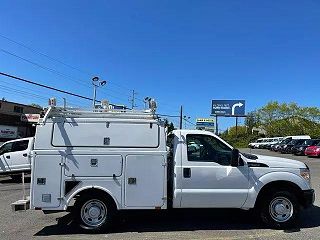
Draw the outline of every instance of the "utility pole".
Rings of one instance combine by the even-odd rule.
[[[238,117],[236,115],[236,137],[238,134]]]
[[[218,135],[218,115],[215,115],[215,119],[216,129],[215,134]]]
[[[134,91],[136,90],[132,90],[132,99],[130,100],[131,104],[131,108],[132,110],[136,107],[135,102],[135,96],[138,94]]]
[[[183,108],[181,105],[180,110],[180,117],[179,128],[182,129],[182,125],[183,113]]]

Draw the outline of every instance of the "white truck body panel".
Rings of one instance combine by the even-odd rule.
[[[165,156],[157,155],[126,155],[125,177],[127,180],[125,183],[125,207],[133,207],[137,208],[142,207],[162,207],[165,202],[163,201],[166,195],[165,193],[166,189]],[[136,183],[130,185],[129,181],[131,178],[136,179]]]
[[[119,209],[145,209],[166,208],[166,194],[167,190],[166,175],[166,136],[165,129],[161,121],[156,120],[151,113],[143,113],[141,118],[130,115],[101,113],[103,117],[98,113],[92,113],[90,117],[81,115],[69,117],[54,114],[46,120],[45,124],[41,124],[37,126],[35,145],[33,153],[33,170],[31,186],[31,207],[44,210],[65,210],[74,196],[83,190],[95,188],[106,192],[112,197]],[[78,183],[70,190],[66,185],[71,182]],[[47,194],[51,194],[51,202],[43,201]],[[42,178],[46,178],[46,184],[42,185],[37,182]]]

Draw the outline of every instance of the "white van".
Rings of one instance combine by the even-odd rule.
[[[310,139],[312,138],[308,135],[297,135],[293,136],[287,136],[283,138],[283,140],[290,139],[290,140],[299,139]]]
[[[14,179],[21,179],[21,172],[30,173],[31,171],[31,163],[30,154],[33,147],[34,140],[33,136],[28,138],[25,138],[8,141],[4,143],[0,146],[0,175],[10,175]]]

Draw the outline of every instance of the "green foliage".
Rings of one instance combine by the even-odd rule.
[[[306,134],[312,136],[320,136],[319,134],[320,123],[319,125],[320,117],[320,109],[316,107],[303,107],[299,106],[295,103],[278,103],[277,101],[273,101],[268,103],[267,105],[257,110],[250,113],[254,118],[260,120],[255,122],[257,127],[261,127],[267,131],[267,136],[276,136],[297,135]]]
[[[305,107],[299,106],[295,103],[280,103],[276,101],[272,101],[261,108],[249,113],[245,121],[245,126],[238,126],[237,134],[234,126],[222,134],[221,137],[237,148],[242,147],[247,147],[248,143],[260,137],[252,133],[252,128],[256,127],[264,129],[267,133],[266,137],[272,137],[294,135],[309,135],[313,138],[320,138],[320,108],[314,107]]]
[[[36,107],[42,109],[44,108],[38,104],[32,103],[30,104],[29,105],[29,106]]]
[[[169,128],[168,129],[168,133],[174,130],[175,128],[173,123],[172,122],[168,123],[170,122],[166,119],[164,120],[165,122],[165,127]]]
[[[236,127],[232,127],[220,135],[220,137],[236,148],[244,148],[248,146],[248,143],[256,139],[257,137],[257,135],[255,135],[249,134],[248,129],[246,126],[238,126],[237,130],[236,131]]]

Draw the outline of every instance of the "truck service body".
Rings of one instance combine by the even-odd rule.
[[[107,110],[79,111],[50,107],[45,116],[37,127],[34,146],[32,153],[32,174],[30,195],[31,199],[31,208],[47,212],[66,211],[75,198],[74,210],[76,219],[83,228],[94,231],[98,231],[107,227],[118,210],[143,209],[192,208],[226,208],[259,209],[263,220],[273,226],[283,227],[292,223],[301,206],[310,206],[314,200],[314,192],[311,187],[309,169],[304,163],[294,160],[264,156],[258,156],[242,153],[211,132],[196,130],[175,130],[167,135],[163,121],[159,120],[153,110],[136,111],[124,110]]]

